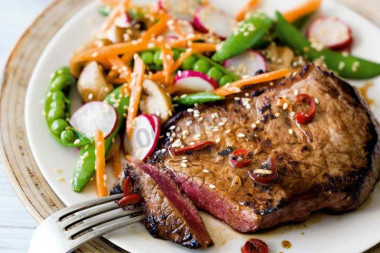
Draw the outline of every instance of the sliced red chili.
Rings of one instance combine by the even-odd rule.
[[[316,107],[314,99],[311,96],[307,94],[298,94],[296,97],[296,104],[303,102],[307,103],[309,106],[309,110],[305,111],[298,111],[296,115],[297,122],[304,125],[309,123],[313,120],[315,113]]]
[[[137,194],[131,194],[127,196],[125,196],[121,199],[118,202],[119,207],[124,207],[128,205],[140,203],[143,200],[141,196]]]
[[[123,190],[124,196],[127,196],[131,194],[131,188],[130,181],[131,183],[131,178],[128,176],[125,181],[124,188]]]
[[[214,146],[216,145],[216,143],[212,141],[202,141],[204,142],[200,142],[193,145],[188,146],[181,148],[176,148],[176,149],[172,147],[169,148],[170,152],[174,155],[178,155],[186,152],[190,152],[205,149],[203,148]]]
[[[266,243],[261,240],[253,238],[249,240],[248,240],[241,249],[241,252],[244,253],[268,253],[268,247]]]
[[[235,168],[240,168],[247,167],[252,163],[252,159],[249,158],[249,151],[245,149],[238,149],[234,151],[233,151],[229,159],[231,166]]]
[[[252,170],[248,171],[248,175],[254,180],[263,183],[270,183],[274,181],[277,177],[278,173],[277,170],[277,166],[275,160],[272,158],[268,158],[262,165],[260,168],[260,169],[267,170],[271,171],[271,174],[268,174],[258,173],[257,170]]]

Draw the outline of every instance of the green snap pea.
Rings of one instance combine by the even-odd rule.
[[[67,143],[72,143],[75,139],[76,137],[74,133],[71,129],[67,129],[69,130],[65,130],[61,132],[60,137],[62,142]]]
[[[197,60],[197,58],[193,55],[190,56],[184,60],[181,66],[183,70],[192,70],[194,65]]]
[[[77,192],[82,191],[83,187],[88,183],[93,176],[95,172],[95,145],[92,141],[92,143],[85,145],[81,146],[78,159],[77,164],[74,170],[72,185],[72,189]],[[123,126],[125,122],[125,116],[127,112],[127,108],[129,104],[129,97],[123,95],[120,91],[122,87],[119,87],[106,97],[105,101],[111,105],[114,106],[118,116],[118,120],[116,125],[113,131],[105,140],[105,153],[108,153],[114,140],[119,133]]]
[[[141,58],[146,65],[149,65],[153,63],[154,61],[154,57],[153,53],[149,51],[144,51],[146,52],[141,53]]]
[[[275,27],[275,31],[281,42],[292,48],[296,52],[304,54],[310,61],[318,59],[323,60],[329,69],[336,71],[341,77],[353,79],[369,79],[380,75],[380,64],[353,56],[347,55],[324,48],[320,49],[313,48],[309,40],[299,31],[293,25],[289,24],[279,12],[276,13],[277,21]]]
[[[219,85],[222,86],[223,86],[234,81],[230,76],[226,75],[225,75],[221,77],[219,81]]]
[[[208,76],[218,81],[223,75],[223,73],[216,67],[211,67],[207,73]]]
[[[54,139],[62,145],[70,147],[77,147],[92,142],[92,141],[81,134],[70,125],[67,120],[70,116],[70,102],[72,86],[75,84],[75,80],[70,73],[69,69],[66,67],[62,67],[55,71],[48,87],[48,94],[46,99],[44,112],[48,127]]]
[[[54,123],[51,124],[51,128],[50,128],[53,133],[57,135],[60,135],[66,128],[67,127],[69,126],[66,120],[62,119],[58,119],[52,122]]]
[[[110,14],[113,9],[112,7],[108,5],[103,5],[105,6],[98,7],[98,13],[106,17]]]
[[[210,65],[219,69],[223,74],[224,75],[229,76],[229,79],[233,81],[236,81],[240,79],[240,77],[236,75],[219,64],[211,59],[204,56],[200,54],[197,54],[197,57],[206,61],[208,61]],[[219,83],[220,85],[220,82]]]
[[[211,92],[200,92],[202,93],[198,93],[180,96],[180,97],[173,99],[173,102],[179,104],[187,106],[192,106],[190,105],[205,103],[219,101],[224,99],[224,97],[219,96]]]
[[[211,66],[208,61],[207,61],[203,59],[200,59],[196,61],[193,67],[193,70],[196,71],[203,72],[201,73],[207,74],[207,73]]]
[[[161,50],[159,50],[155,52],[154,55],[154,63],[157,67],[161,67],[163,65],[162,56]]]
[[[273,22],[272,19],[265,15],[266,14],[256,12],[252,14],[246,19],[243,22],[225,41],[220,49],[213,55],[212,59],[219,62],[228,59],[241,53],[245,51],[250,48],[254,47],[263,43],[263,37],[269,30],[272,26]]]
[[[52,108],[48,111],[47,118],[48,122],[52,122],[57,119],[63,118],[65,117],[65,113],[63,109],[61,108]]]

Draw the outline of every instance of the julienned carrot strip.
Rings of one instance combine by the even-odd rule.
[[[134,57],[135,62],[134,63],[134,68],[132,76],[133,78],[131,82],[132,86],[131,91],[130,102],[128,110],[127,121],[126,128],[128,136],[131,137],[133,132],[133,122],[137,114],[140,99],[142,90],[142,85],[144,78],[145,71],[145,67],[144,63],[140,57],[136,54]]]
[[[160,49],[161,47],[163,66],[163,70],[165,74],[165,83],[169,82],[169,80],[171,73],[172,67],[174,63],[173,54],[173,52],[169,45],[165,43],[162,43]]]
[[[258,83],[268,82],[284,77],[290,73],[291,71],[288,69],[281,69],[283,70],[279,70],[259,75],[251,77],[246,79],[242,79],[235,82],[233,82],[222,87],[218,88],[214,91],[214,93],[220,96],[225,96],[236,93],[241,91],[240,89],[245,86],[249,85],[260,84]]]
[[[192,35],[187,37],[183,39],[175,40],[169,43],[171,47],[187,47],[189,42],[196,41],[194,40],[199,40],[204,38],[204,35],[198,34],[196,35]]]
[[[175,85],[171,85],[171,86],[166,87],[166,91],[170,94],[172,95],[173,94],[176,92],[177,92],[178,88],[179,87]]]
[[[119,85],[122,84],[127,84],[129,81],[127,79],[123,78],[116,78],[112,79],[109,81],[110,83]],[[123,94],[127,94],[131,93],[129,91],[129,87],[125,86],[127,87],[122,87],[124,88],[122,92]]]
[[[117,0],[102,0],[101,2],[104,4],[113,6],[117,6],[119,3],[119,1]]]
[[[96,131],[95,140],[95,148],[96,160],[95,164],[96,176],[96,184],[97,192],[99,197],[103,197],[108,195],[107,188],[105,180],[105,164],[106,166],[105,157],[105,146],[104,137],[102,131],[98,130]]]
[[[126,78],[127,80],[130,79],[131,71],[129,66],[125,65],[123,61],[117,56],[111,56],[107,58],[110,63],[114,66],[116,66],[117,70],[120,75],[121,78]]]
[[[245,19],[246,14],[253,10],[260,2],[260,0],[248,0],[246,4],[242,7],[236,15],[236,17],[235,17],[237,21],[241,21]]]
[[[103,25],[101,30],[103,33],[109,30],[115,22],[116,19],[118,18],[122,11],[122,6],[118,5],[117,5],[108,16],[104,24]]]
[[[195,51],[199,53],[208,52],[215,52],[217,49],[217,44],[209,43],[194,43],[189,47]]]
[[[111,56],[119,55],[132,52],[137,52],[143,50],[147,48],[148,43],[144,42],[136,43],[128,42],[124,42],[126,43],[120,43],[102,47],[98,48],[92,48],[80,53],[72,59],[72,62],[81,62],[85,61],[94,60],[98,61]]]
[[[307,0],[307,1],[303,3],[291,10],[287,11],[283,13],[284,18],[289,22],[293,22],[298,19],[315,11],[319,8],[322,2],[322,0]]]
[[[119,141],[117,149],[112,158],[112,161],[113,173],[116,178],[120,175],[121,171],[121,167],[120,154],[120,143]]]
[[[173,84],[174,82],[174,75],[169,75],[168,81],[167,78],[166,73],[164,71],[160,71],[150,75],[149,78],[151,80],[155,82],[158,82],[165,85],[165,86],[169,86]]]
[[[173,65],[171,71],[171,73],[175,71],[180,68],[181,65],[184,61],[186,59],[194,53],[195,52],[191,49],[187,49],[189,50],[186,50],[186,52],[182,53],[180,56]]]
[[[147,41],[163,33],[167,28],[167,23],[169,19],[169,17],[166,13],[162,11],[159,15],[159,21],[148,29],[142,36],[142,40],[145,41]]]

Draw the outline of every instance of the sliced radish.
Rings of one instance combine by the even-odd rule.
[[[129,13],[127,12],[122,13],[118,18],[116,18],[115,22],[116,26],[123,28],[128,28],[130,27],[130,23],[131,19]]]
[[[176,31],[178,30],[174,29],[174,26],[169,25],[168,29],[166,31],[163,35],[165,39],[169,38],[170,39],[178,39],[178,37],[185,36],[190,34],[194,34],[194,29],[190,22],[189,22],[185,20],[175,20],[177,21],[172,20],[177,23],[176,24],[180,31]]]
[[[195,12],[195,10],[201,5],[200,1],[196,0],[159,0],[158,2],[158,6],[159,8],[167,11],[168,12],[175,18],[190,21],[188,22],[193,22],[193,16]]]
[[[175,84],[177,87],[177,91],[181,92],[182,93],[194,93],[198,92],[211,91],[217,88],[218,84],[217,80],[214,79],[201,72],[189,70],[187,71],[178,72],[176,76],[175,77]]]
[[[224,66],[236,74],[240,76],[248,75],[251,76],[255,75],[257,71],[261,70],[265,72],[266,70],[267,72],[267,65],[264,57],[259,53],[255,51],[248,51],[229,59],[224,62]]]
[[[89,138],[93,138],[97,129],[101,130],[105,138],[109,136],[113,131],[117,123],[118,117],[114,107],[105,102],[94,101],[85,104],[78,109],[74,113],[70,119],[70,124],[87,137]]]
[[[222,38],[226,38],[230,35],[235,24],[235,20],[232,16],[220,9],[215,6],[211,5],[205,5],[207,6],[202,6],[198,8],[194,15],[194,26],[200,31],[205,33],[209,32],[213,33]]]
[[[312,41],[316,41],[327,47],[331,49],[337,50],[346,49],[352,45],[353,41],[352,32],[349,26],[342,21],[336,17],[320,17],[313,21],[310,25],[307,30],[307,37]]]
[[[146,115],[139,115],[134,122],[134,127],[132,137],[130,138],[126,134],[124,140],[124,148],[128,153],[130,155],[134,158],[139,159],[143,161],[153,152],[157,144],[159,137],[160,132],[159,121],[156,116]]]

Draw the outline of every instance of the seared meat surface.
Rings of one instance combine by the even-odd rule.
[[[312,65],[307,65],[298,75],[281,82],[255,86],[218,103],[204,105],[178,113],[168,122],[164,136],[154,154],[148,159],[148,163],[157,167],[162,171],[170,171],[178,184],[198,208],[205,210],[240,232],[250,232],[287,222],[304,220],[314,211],[326,208],[338,212],[356,209],[368,196],[378,179],[380,162],[379,155],[380,144],[378,127],[367,106],[355,89],[332,74]],[[316,110],[314,118],[309,124],[303,125],[297,124],[295,115],[297,111],[305,109],[305,105],[295,104],[295,96],[300,93],[306,93],[316,100]],[[260,183],[249,177],[248,171],[258,169],[269,157],[273,157],[278,169],[278,176],[273,183]],[[242,148],[252,152],[252,162],[250,166],[242,168],[233,168],[229,161],[231,150]],[[203,141],[214,141],[216,145],[203,150],[176,155],[170,154],[169,147],[173,148],[192,145]]]
[[[190,200],[186,196],[181,193],[179,188],[168,172],[159,171],[156,167],[137,161],[129,160],[124,172],[122,172],[114,188],[114,189],[123,189],[126,176],[130,175],[133,181],[134,191],[142,195],[144,202],[143,204],[147,217],[145,221],[145,226],[152,236],[175,242],[189,248],[206,248],[212,245],[212,240],[208,234],[201,218],[196,208]]]

